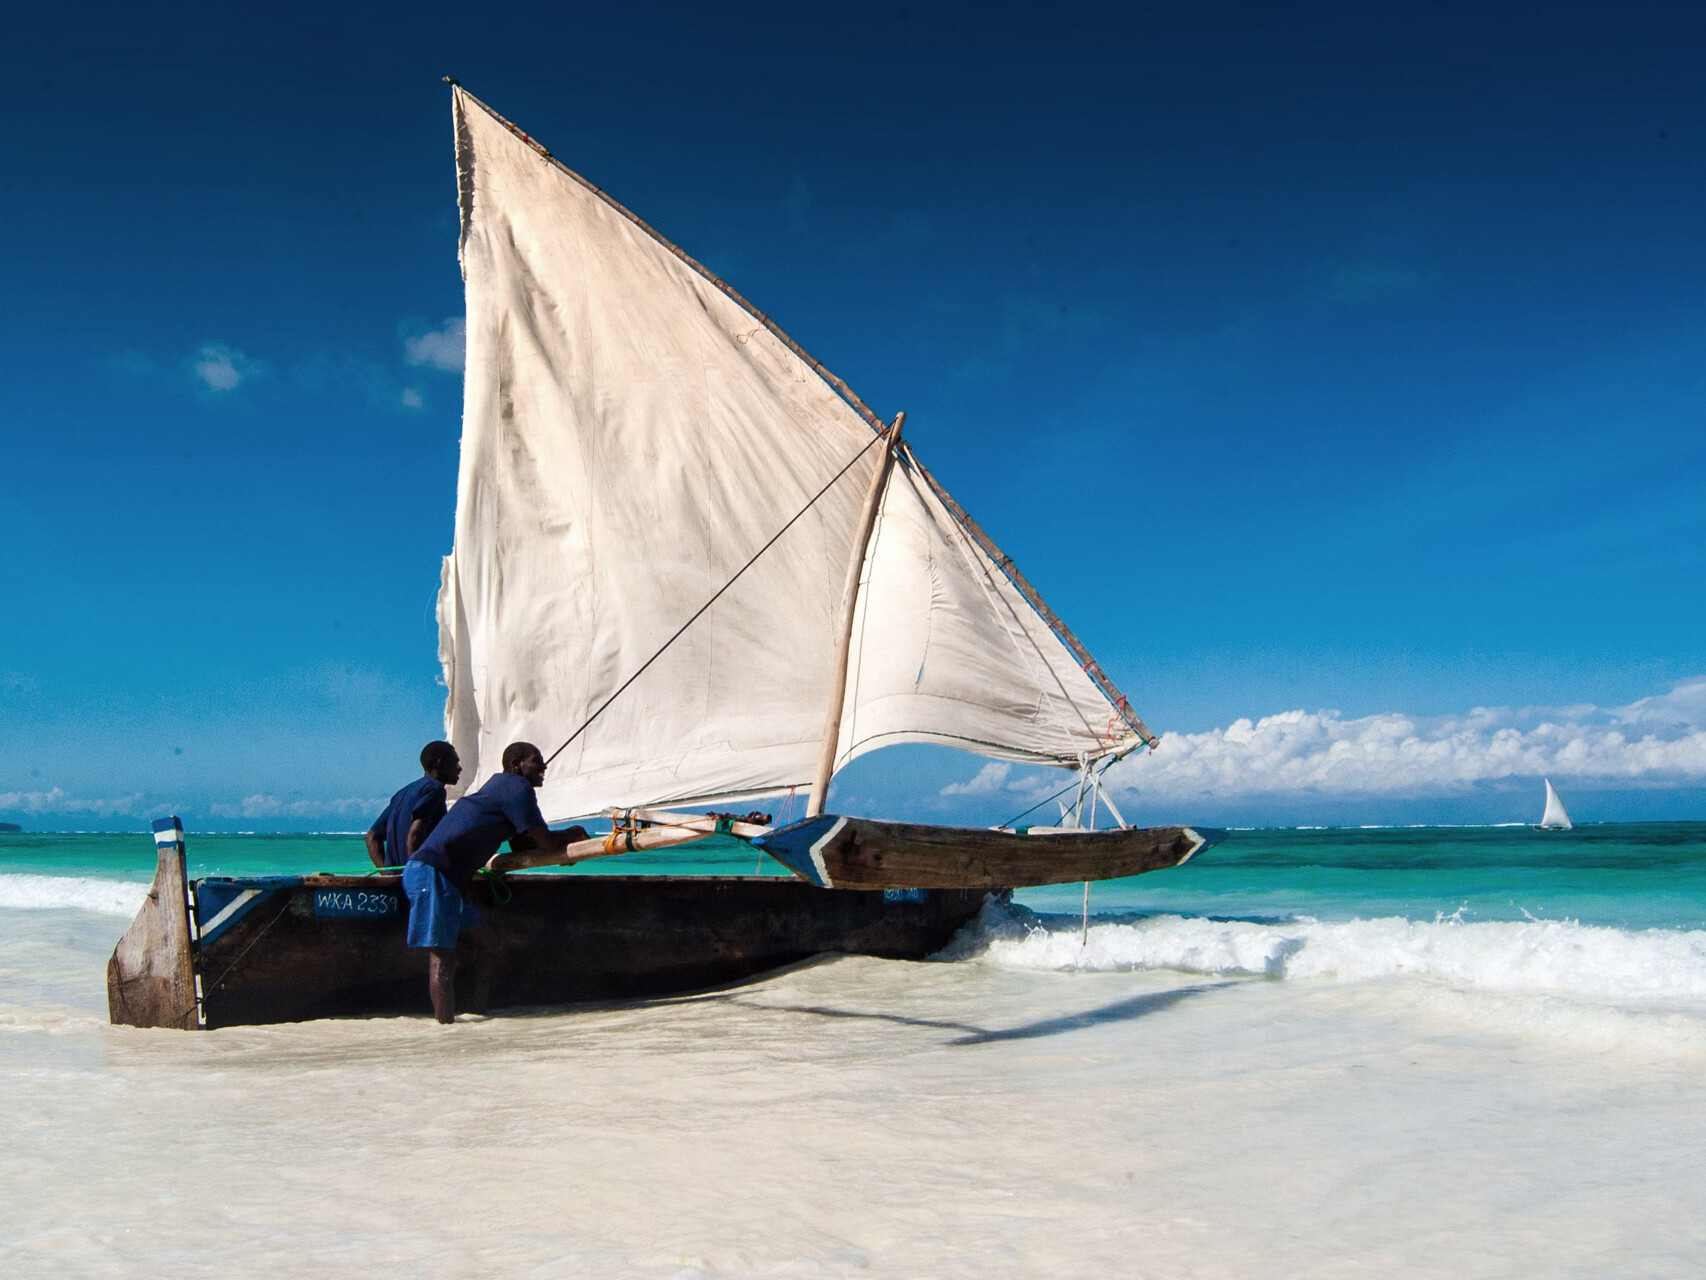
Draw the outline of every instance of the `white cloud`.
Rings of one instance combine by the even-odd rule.
[[[402,391],[400,397],[401,403],[405,408],[418,409],[424,407],[424,399],[419,389],[414,387],[405,387]]]
[[[0,793],[0,812],[13,812],[36,816],[46,814],[88,814],[101,817],[135,815],[145,808],[144,796],[140,793],[114,798],[83,798],[72,796],[57,786],[45,791]]]
[[[995,794],[1004,788],[1011,770],[1011,764],[1004,762],[991,762],[984,765],[975,777],[964,783],[954,783],[943,787],[939,793],[943,796],[971,796]]]
[[[416,336],[404,338],[406,362],[412,366],[430,366],[443,372],[459,372],[464,368],[465,345],[465,320],[459,316],[445,319],[441,327]]]
[[[209,806],[210,813],[217,817],[234,818],[323,817],[375,816],[385,807],[386,799],[349,797],[329,800],[285,800],[270,794],[254,794],[232,804],[213,804]]]
[[[1112,768],[1107,779],[1115,791],[1151,798],[1235,798],[1259,795],[1450,795],[1499,780],[1551,776],[1581,788],[1637,788],[1706,783],[1706,676],[1682,683],[1668,693],[1616,708],[1476,708],[1464,715],[1426,719],[1390,712],[1349,720],[1334,711],[1289,711],[1197,734],[1164,734],[1156,751],[1131,758]]]
[[[264,372],[264,363],[249,358],[241,351],[223,344],[208,343],[189,362],[195,376],[211,390],[217,393],[232,391],[242,383]]]

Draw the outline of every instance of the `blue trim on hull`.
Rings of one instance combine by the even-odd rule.
[[[302,876],[263,878],[210,878],[195,882],[194,891],[199,941],[204,944],[214,941],[257,907],[281,891],[292,889],[302,884]]]
[[[773,857],[801,878],[821,888],[830,888],[819,865],[812,856],[811,847],[841,819],[834,815],[817,815],[774,830],[766,835],[753,838],[751,843]]]

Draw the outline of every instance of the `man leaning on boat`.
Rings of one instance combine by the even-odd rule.
[[[547,767],[542,754],[532,743],[514,742],[503,750],[502,770],[477,790],[459,799],[419,848],[411,852],[401,880],[410,904],[407,945],[429,952],[429,991],[435,1016],[440,1023],[452,1023],[455,1012],[455,981],[459,946],[465,936],[471,946],[489,957],[492,938],[480,912],[465,898],[475,874],[507,839],[514,848],[556,849],[587,838],[585,830],[577,825],[562,831],[550,831],[539,809],[535,792],[543,783]],[[484,1012],[483,973],[477,975],[473,1012]]]
[[[370,858],[377,868],[401,867],[413,851],[423,843],[446,814],[445,788],[455,785],[461,776],[461,763],[455,748],[446,741],[428,742],[419,755],[423,776],[397,791],[364,837]]]

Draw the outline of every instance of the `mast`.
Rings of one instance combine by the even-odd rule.
[[[860,580],[882,495],[890,475],[906,413],[899,412],[885,434],[883,456],[873,476],[855,535],[842,600],[842,613],[831,677],[831,686],[820,753],[806,808],[806,817],[813,817],[823,812],[830,780],[833,774],[846,690],[853,627]]]

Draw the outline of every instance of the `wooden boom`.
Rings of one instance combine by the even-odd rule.
[[[492,856],[486,864],[490,871],[507,872],[542,867],[570,865],[595,858],[669,847],[702,839],[722,831],[743,839],[767,834],[770,826],[737,820],[729,821],[714,816],[645,809],[610,810],[604,812],[615,824],[610,835],[593,837],[558,849],[501,852]]]

